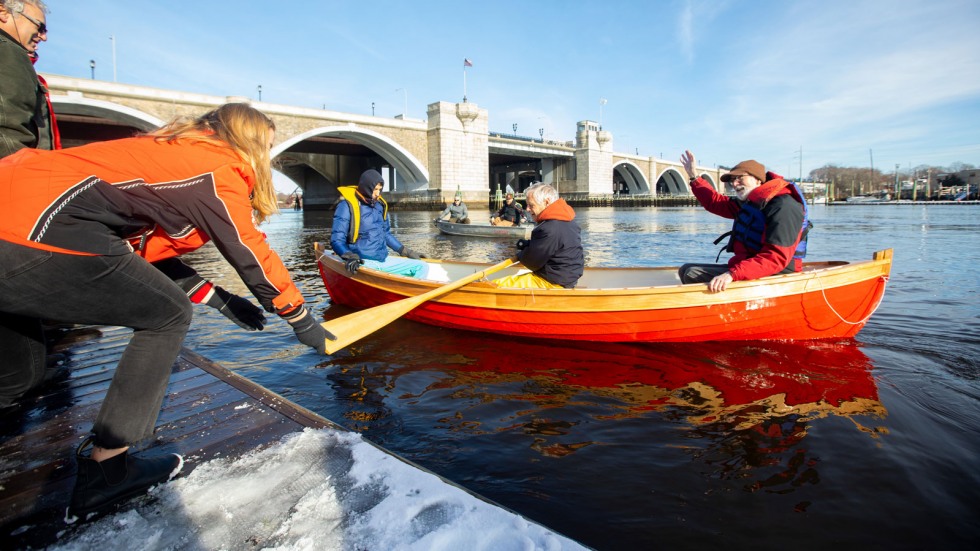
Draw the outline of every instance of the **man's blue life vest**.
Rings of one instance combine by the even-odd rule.
[[[734,245],[736,241],[741,242],[753,253],[759,252],[762,247],[762,240],[765,227],[765,217],[762,210],[749,201],[744,201],[734,221],[732,230],[720,236],[713,242],[717,244],[728,235],[729,240],[725,248],[719,251],[719,258],[722,251],[734,252]],[[794,253],[794,258],[803,259],[806,255],[806,250],[808,234],[813,225],[809,218],[809,209],[802,189],[795,182],[789,181],[787,185],[792,193],[803,206],[804,217],[801,230],[802,235]]]

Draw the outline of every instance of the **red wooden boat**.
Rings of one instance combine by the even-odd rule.
[[[881,302],[891,269],[892,249],[875,252],[872,260],[856,262],[833,261],[807,263],[803,272],[732,283],[723,293],[709,293],[705,284],[680,285],[676,268],[587,268],[576,289],[536,290],[500,288],[488,281],[477,281],[424,303],[405,315],[409,319],[437,326],[510,335],[553,339],[616,342],[648,342],[754,340],[797,340],[851,337],[858,333]],[[316,248],[319,270],[333,302],[360,310],[415,296],[488,268],[487,264],[431,260],[431,273],[445,274],[442,282],[397,276],[362,267],[354,276],[347,272],[340,259],[317,243]],[[519,264],[495,273],[493,277],[512,275],[522,269]]]

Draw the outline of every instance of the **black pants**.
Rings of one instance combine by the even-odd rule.
[[[710,282],[716,276],[723,274],[729,270],[728,264],[705,264],[689,263],[683,265],[679,268],[678,273],[683,284],[694,283],[705,283]],[[792,262],[786,269],[782,270],[779,274],[784,274],[795,273]]]
[[[0,367],[0,407],[11,405],[21,396],[42,383],[46,367],[46,356],[44,337],[40,319],[0,312]]]
[[[121,357],[93,428],[96,446],[118,448],[135,443],[152,434],[169,380],[170,372],[191,322],[192,306],[184,291],[161,272],[134,254],[115,256],[83,256],[48,252],[0,240],[0,311],[10,320],[47,319],[67,323],[110,325],[134,328],[133,336]],[[26,383],[37,378],[38,363],[35,353],[23,354],[7,361],[6,351],[21,349],[37,351],[31,331],[14,328],[0,331],[0,349],[5,353],[0,366],[0,399],[13,400],[23,394]],[[40,368],[42,375],[44,361],[41,357]]]
[[[679,268],[678,273],[683,284],[696,283],[705,283],[709,282],[715,277],[728,271],[728,264],[705,264],[689,263],[683,265]]]

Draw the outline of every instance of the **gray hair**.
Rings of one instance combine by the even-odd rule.
[[[556,189],[550,185],[545,183],[538,182],[531,185],[525,192],[525,196],[529,198],[533,197],[537,203],[547,206],[559,199],[559,195]]]
[[[32,4],[44,13],[48,13],[48,9],[43,0],[2,0],[3,7],[10,13],[15,14],[23,13],[26,4]]]

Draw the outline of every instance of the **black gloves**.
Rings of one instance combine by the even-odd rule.
[[[230,293],[214,284],[212,296],[204,303],[218,310],[225,316],[244,329],[252,331],[264,329],[265,317],[263,311],[246,299]]]
[[[519,239],[516,243],[516,247],[518,251],[524,250],[528,245],[529,245],[530,241],[525,239]]]
[[[263,311],[246,299],[230,293],[218,286],[211,283],[203,278],[194,270],[176,258],[170,258],[152,263],[155,267],[172,279],[178,286],[186,292],[188,297],[192,302],[205,304],[218,310],[225,316],[244,329],[249,330],[263,330],[265,319]]]
[[[325,347],[325,342],[328,334],[324,328],[319,324],[315,318],[304,306],[300,306],[297,311],[284,318],[292,327],[298,340],[302,343],[313,348],[320,354],[326,354]]]
[[[417,259],[426,258],[425,256],[410,249],[406,246],[403,246],[399,253],[401,255],[408,258],[413,259]]]
[[[353,274],[357,272],[360,265],[365,262],[360,258],[358,254],[351,251],[342,254],[341,257],[345,262],[345,266],[348,271]]]

